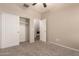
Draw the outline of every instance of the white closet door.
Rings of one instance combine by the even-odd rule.
[[[20,23],[20,42],[28,41],[28,34],[29,36],[28,31],[29,33],[28,28],[28,24]]]
[[[46,19],[42,19],[44,20],[40,20],[40,40],[46,42]]]

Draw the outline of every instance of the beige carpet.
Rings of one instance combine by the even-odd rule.
[[[59,46],[47,43],[40,42],[36,42],[31,44],[26,42],[27,43],[22,43],[21,45],[17,46],[4,49],[0,49],[0,56],[79,56],[79,52],[78,52],[64,48]]]

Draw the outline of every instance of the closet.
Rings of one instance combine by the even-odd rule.
[[[28,18],[20,17],[20,42],[28,42],[29,40],[29,19]]]

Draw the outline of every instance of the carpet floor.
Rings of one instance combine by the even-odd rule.
[[[40,42],[31,43],[25,42],[26,43],[22,43],[18,46],[8,48],[2,49],[0,49],[0,56],[79,56],[79,52],[78,52],[65,48],[52,44],[48,43]]]

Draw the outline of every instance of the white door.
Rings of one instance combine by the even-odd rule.
[[[28,34],[29,36],[28,32],[29,34],[28,28],[28,24],[20,23],[20,42],[23,42],[28,41]]]
[[[40,40],[46,42],[46,19],[42,19],[44,20],[40,20]]]

